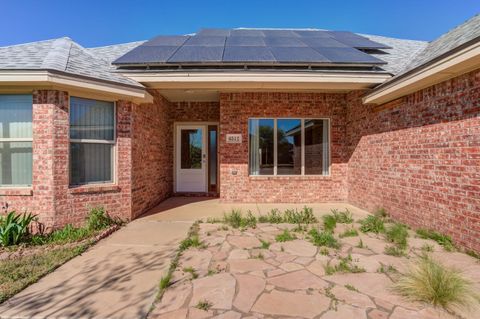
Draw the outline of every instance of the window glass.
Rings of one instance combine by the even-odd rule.
[[[113,102],[98,101],[94,100],[72,97],[70,101],[70,184],[77,185],[91,183],[109,183],[113,182],[114,170],[114,148],[115,140],[114,136],[115,132],[114,125],[115,121],[114,104]]]
[[[301,119],[279,119],[277,122],[277,175],[301,175],[301,137],[302,133],[301,126]]]
[[[0,142],[0,186],[28,186],[32,184],[32,110],[33,101],[31,95],[0,95],[0,138],[3,142]]]
[[[202,138],[202,129],[181,129],[181,169],[202,169]]]
[[[328,120],[314,120],[305,119],[305,174],[310,175],[317,175],[328,174],[328,163],[329,159],[328,148]]]
[[[250,167],[250,175],[274,175],[274,119],[251,119],[249,122],[249,143],[250,153],[249,157]]]

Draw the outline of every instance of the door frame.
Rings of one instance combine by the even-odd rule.
[[[209,193],[209,184],[208,186],[209,178],[209,170],[208,137],[208,126],[213,125],[217,126],[217,190],[217,194],[219,191],[219,186],[220,182],[219,173],[219,143],[220,138],[219,127],[219,122],[210,122],[203,121],[199,122],[174,122],[174,126],[173,128],[174,132],[173,137],[173,193],[181,194],[185,192],[177,192],[177,134],[179,126],[204,126],[205,137],[204,141],[206,142],[205,149],[206,147],[205,170],[205,192],[198,192],[201,193]],[[199,193],[197,192],[191,192],[194,193]]]

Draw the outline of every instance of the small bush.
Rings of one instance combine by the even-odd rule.
[[[324,231],[333,233],[335,228],[336,228],[336,220],[334,216],[332,215],[324,215],[323,217],[322,215],[323,223],[323,227]]]
[[[234,228],[238,228],[241,226],[242,220],[242,215],[241,211],[233,208],[231,212],[227,214],[226,212],[224,215],[224,223],[225,223]]]
[[[370,232],[376,233],[376,234],[380,233],[384,231],[384,222],[382,218],[375,215],[369,215],[364,219],[360,221],[361,225],[360,230],[365,233]]]
[[[444,249],[448,251],[452,251],[454,249],[454,245],[452,240],[450,236],[441,234],[432,230],[422,229],[418,229],[416,232],[417,236],[423,239],[430,239],[436,241],[439,245],[443,246]]]
[[[202,300],[197,303],[196,308],[206,311],[207,311],[214,305],[211,302],[205,299],[206,300]]]
[[[279,210],[277,209],[273,209],[265,216],[263,215],[259,217],[259,222],[263,223],[267,223],[278,224],[283,222],[283,218]]]
[[[283,222],[287,223],[298,224],[309,224],[316,223],[318,219],[314,216],[312,208],[307,207],[305,206],[300,212],[296,209],[287,209],[284,213],[283,218]]]
[[[203,247],[203,243],[200,240],[198,236],[199,235],[192,235],[185,239],[180,243],[180,248],[179,246],[180,251],[183,251],[188,249],[192,247]]]
[[[407,246],[407,240],[408,234],[407,227],[404,225],[399,223],[395,223],[387,228],[385,232],[386,239],[390,242],[395,244],[398,248],[405,249]]]
[[[430,303],[435,306],[440,306],[452,311],[456,308],[468,307],[480,301],[479,297],[471,282],[464,278],[459,271],[448,268],[428,256],[424,256],[404,275],[398,281],[394,286],[397,292],[410,300]]]
[[[338,248],[341,246],[338,242],[333,236],[331,232],[320,232],[316,229],[314,228],[310,230],[309,234],[311,238],[311,242],[315,245],[320,247],[323,246],[333,248]]]
[[[264,240],[260,240],[261,242],[261,247],[259,248],[264,249],[269,249],[270,245],[270,242]]]
[[[282,233],[276,236],[276,238],[275,238],[277,242],[282,242],[291,241],[296,239],[296,237],[295,235],[290,233],[288,229],[285,229]]]
[[[16,245],[23,241],[28,237],[30,224],[36,219],[36,215],[28,213],[18,214],[14,211],[8,213],[4,216],[0,216],[0,246],[7,246]]]
[[[332,213],[337,223],[344,223],[349,224],[353,222],[353,217],[351,212],[347,209],[344,210],[346,211],[339,211],[336,209],[331,209]]]
[[[93,231],[104,229],[116,223],[117,222],[108,215],[103,207],[97,207],[91,209],[86,219],[86,223],[85,227],[90,230]]]
[[[353,237],[358,236],[358,231],[354,228],[349,228],[351,229],[346,229],[343,233],[339,235],[340,238],[349,237]]]

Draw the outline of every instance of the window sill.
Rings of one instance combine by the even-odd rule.
[[[1,188],[0,186],[0,196],[31,196],[33,195],[33,191],[31,187],[9,187],[11,188],[5,187]]]
[[[110,184],[89,184],[91,185],[70,186],[69,191],[70,194],[80,194],[97,193],[118,192],[122,189],[118,185]]]
[[[331,180],[333,176],[329,175],[249,175],[249,178],[253,180],[259,179],[260,180],[266,180],[264,179],[271,180],[279,180],[277,179],[284,180]]]

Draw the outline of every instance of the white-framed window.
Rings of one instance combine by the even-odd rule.
[[[251,118],[248,123],[249,141],[249,174],[254,176],[259,175],[271,175],[275,176],[296,175],[329,175],[330,160],[329,147],[330,142],[329,125],[329,119],[315,118]]]
[[[7,187],[30,186],[32,183],[32,124],[33,100],[32,95],[22,94],[12,94],[8,95],[0,95],[0,187]]]
[[[116,116],[115,102],[102,101],[75,97],[70,97],[70,185],[78,185],[96,183],[114,183],[115,156]]]

